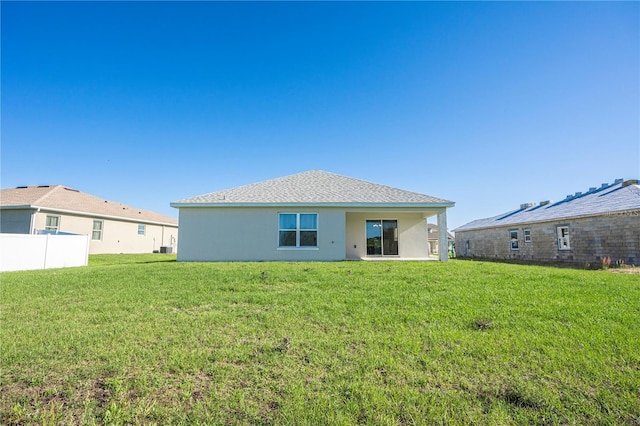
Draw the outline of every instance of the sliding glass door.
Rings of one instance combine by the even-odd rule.
[[[397,220],[366,220],[367,255],[398,255],[398,237]]]

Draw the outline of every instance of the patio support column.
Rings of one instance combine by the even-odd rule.
[[[447,229],[446,208],[444,208],[438,213],[437,220],[439,239],[438,243],[439,259],[440,261],[445,262],[448,260],[448,236]]]

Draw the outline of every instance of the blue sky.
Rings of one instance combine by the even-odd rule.
[[[522,203],[559,198],[619,178],[640,178],[640,2],[477,2],[375,2],[256,2],[1,2],[1,186],[63,184],[97,196],[177,217],[170,201],[313,169],[319,169],[453,200],[457,206],[449,211],[449,228],[516,208]]]

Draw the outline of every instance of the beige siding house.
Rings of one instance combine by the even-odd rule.
[[[430,254],[434,255],[439,253],[439,233],[437,225],[429,223],[427,225],[427,230]],[[451,233],[447,233],[447,249],[449,253],[453,253],[454,249],[454,237]]]
[[[178,254],[178,261],[228,261],[317,260],[321,261],[353,259],[428,259],[427,218],[435,215],[446,239],[446,209],[455,205],[450,201],[322,171],[315,170],[177,201],[170,204],[179,209],[180,239]],[[445,250],[440,256],[440,260],[447,261],[447,254]]]
[[[585,192],[577,192],[556,203],[547,201],[523,204],[519,208],[494,217],[474,221],[455,229],[456,254],[458,258],[478,258],[581,265],[594,265],[607,261],[636,265],[640,265],[640,187],[637,180],[624,180],[620,179],[611,184],[603,184],[599,187],[593,187]]]
[[[90,254],[115,253],[150,253],[154,251],[173,251],[177,248],[178,223],[175,219],[153,212],[132,207],[116,202],[106,200],[60,185],[42,185],[0,190],[0,233],[34,234],[41,233],[65,233],[90,235]]]

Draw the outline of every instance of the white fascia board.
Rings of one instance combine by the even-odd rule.
[[[2,206],[1,205],[0,210],[20,210],[37,209],[37,208],[30,205],[16,205],[12,206]]]
[[[169,222],[164,222],[141,219],[130,218],[126,217],[109,215],[87,212],[77,211],[62,209],[48,207],[30,206],[28,207],[32,209],[37,209],[41,211],[69,214],[81,216],[92,217],[104,219],[123,221],[136,223],[140,223],[157,225],[168,226],[178,228],[178,224],[174,224]]]
[[[175,208],[199,208],[204,207],[227,208],[250,207],[267,207],[290,208],[302,207],[319,208],[329,207],[348,208],[416,208],[420,209],[425,208],[447,208],[456,206],[454,202],[440,203],[184,203],[174,202],[169,205]]]

